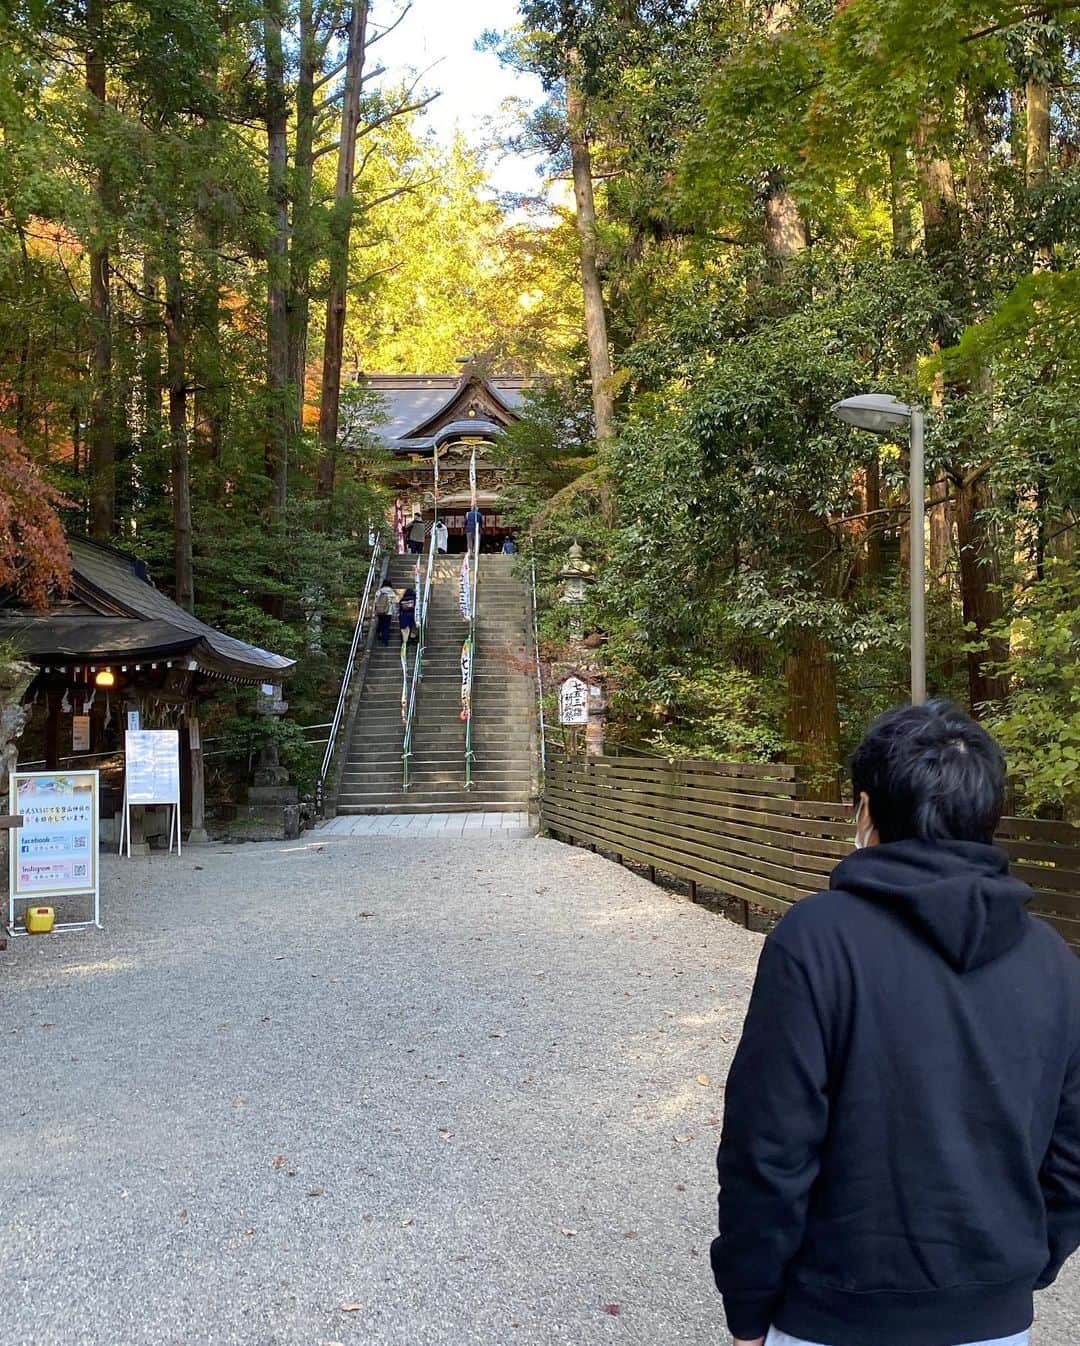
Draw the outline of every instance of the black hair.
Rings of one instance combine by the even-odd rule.
[[[1004,807],[1006,765],[1000,748],[988,732],[952,703],[940,700],[893,709],[874,720],[850,762],[855,804],[865,791],[870,812],[882,843],[916,837],[929,841],[958,840],[991,842]]]

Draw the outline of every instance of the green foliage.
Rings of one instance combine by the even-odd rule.
[[[1005,751],[1017,788],[1019,806],[1025,811],[1073,816],[1080,805],[1080,578],[1072,561],[1062,561],[1050,567],[1044,579],[1028,586],[1019,597],[1011,622],[998,633],[1012,640],[1010,655],[1000,670],[1009,678],[1012,689],[1004,707],[989,722]]]

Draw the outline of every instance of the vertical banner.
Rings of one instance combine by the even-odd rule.
[[[463,722],[469,721],[471,717],[472,648],[470,639],[466,638],[462,645],[461,658],[461,674],[462,678],[461,693],[462,708],[460,717]]]
[[[402,678],[401,701],[401,716],[403,725],[407,721],[408,700],[408,642],[404,632],[401,644],[401,664]]]
[[[439,462],[439,451],[437,445],[433,450],[434,495],[436,507],[437,507],[439,499],[440,473]]]
[[[470,557],[467,550],[462,560],[459,582],[459,604],[462,617],[466,621],[470,621],[471,615]]]
[[[404,554],[405,549],[403,505],[399,496],[395,501],[394,514],[394,529],[396,550],[397,554]]]
[[[474,447],[470,457],[469,471],[470,503],[472,508],[476,508],[477,502],[476,451]]]

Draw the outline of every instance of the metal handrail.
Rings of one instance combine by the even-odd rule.
[[[544,706],[544,694],[542,668],[539,643],[536,568],[534,558],[530,561],[531,573],[531,587],[533,626],[539,725],[539,744],[541,773],[546,774],[546,730]]]
[[[417,686],[423,675],[423,659],[425,647],[429,607],[437,542],[436,530],[433,526],[429,545],[428,560],[422,594],[418,599],[417,626],[417,652],[414,660],[412,681],[408,699],[403,738],[402,766],[403,790],[407,791],[410,786],[410,762],[412,751],[412,733],[415,717],[417,698]],[[417,576],[419,571],[419,562],[417,562]]]
[[[376,538],[372,551],[348,658],[344,670],[335,713],[330,725],[330,731],[316,786],[316,809],[322,813],[325,796],[325,782],[333,759],[337,739],[345,709],[360,641],[379,570],[382,546],[381,539]]]
[[[479,564],[481,528],[478,523],[473,535],[474,545],[470,578],[470,609],[468,642],[469,652],[468,677],[467,684],[463,689],[466,714],[465,757],[465,789],[471,789],[475,753],[472,746],[472,730],[474,714],[473,701],[473,687],[477,662],[476,629]]]

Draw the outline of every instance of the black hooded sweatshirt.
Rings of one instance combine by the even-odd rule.
[[[1007,857],[991,845],[907,840],[856,851],[833,871],[830,891],[803,900],[787,914],[765,942],[741,1043],[728,1082],[723,1135],[718,1157],[720,1235],[712,1246],[712,1266],[733,1336],[753,1340],[772,1326],[824,1346],[952,1346],[1018,1334],[1032,1323],[1032,1291],[1049,1284],[1080,1241],[1080,964],[1054,930],[1024,910],[1031,890],[1009,875]]]

